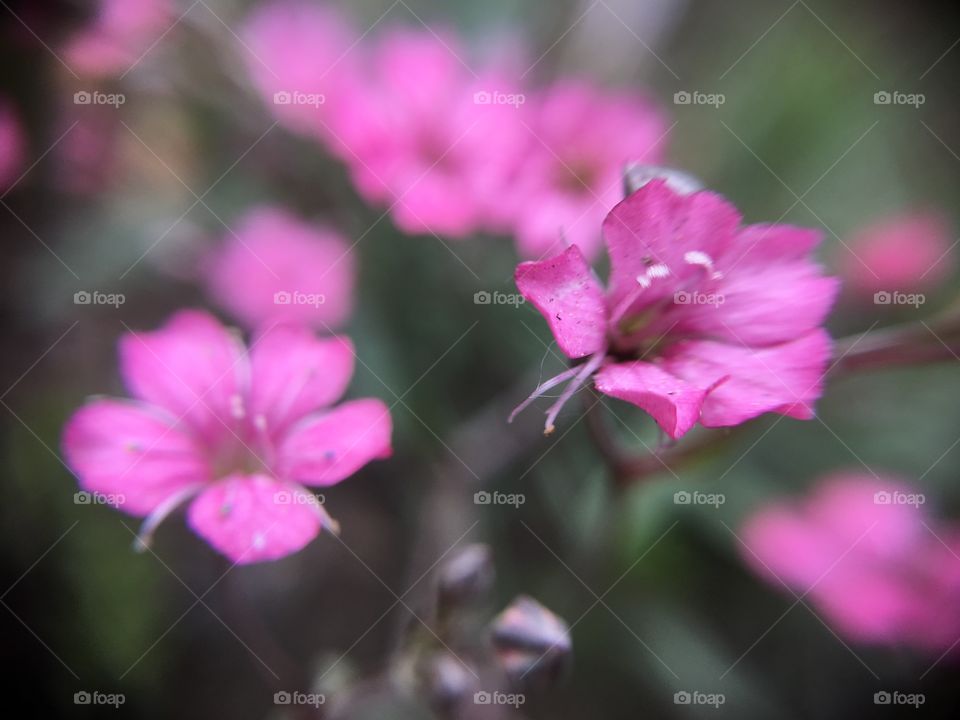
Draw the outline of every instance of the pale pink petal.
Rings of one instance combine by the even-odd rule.
[[[645,276],[652,265],[663,265],[669,272],[668,280],[654,281],[632,306],[635,311],[671,296],[676,290],[689,289],[705,277],[704,267],[687,261],[688,253],[698,253],[714,261],[729,248],[735,237],[740,215],[734,207],[719,195],[704,191],[688,194],[680,194],[671,189],[664,180],[658,179],[650,182],[618,204],[603,221],[603,234],[611,262],[610,291],[613,308],[637,291],[637,277]]]
[[[702,405],[708,389],[692,385],[649,362],[637,361],[606,365],[595,377],[596,389],[603,393],[631,403],[646,411],[670,437],[675,439],[685,434],[699,419]]]
[[[706,427],[733,426],[767,412],[775,412],[801,419],[811,419],[814,415],[814,402],[821,395],[824,377],[831,354],[831,341],[825,331],[817,329],[791,342],[764,348],[752,348],[710,341],[684,341],[672,347],[662,366],[666,370],[701,388],[708,388],[719,382],[704,401],[701,422]]]
[[[81,487],[87,491],[113,496],[119,509],[137,516],[147,515],[166,499],[192,486],[197,486],[210,480],[211,471],[205,458],[188,432],[165,412],[147,405],[131,401],[104,399],[94,401],[75,412],[65,427],[62,442],[66,463],[77,476]]]
[[[279,451],[279,476],[287,479],[314,485],[333,485],[348,477],[372,460],[388,458],[392,453],[391,441],[392,425],[389,408],[379,399],[362,399],[343,404],[326,413],[306,418],[291,428],[282,442]]]
[[[205,271],[209,292],[218,303],[251,329],[280,322],[298,324],[325,330],[338,327],[346,321],[352,311],[355,274],[355,259],[350,245],[343,236],[327,227],[307,222],[281,208],[264,205],[248,211],[234,223],[231,231],[225,235],[222,247],[209,258]]]
[[[316,410],[329,406],[341,397],[350,382],[354,367],[354,352],[352,342],[346,338],[317,338],[310,330],[289,326],[276,326],[255,340],[251,354],[251,369],[250,410],[253,420],[275,438],[293,422]]]
[[[231,475],[213,485],[193,500],[188,509],[188,521],[193,530],[234,563],[243,564],[277,559],[298,551],[315,538],[322,528],[325,515],[314,497],[294,484],[280,481],[264,475]]]
[[[241,341],[212,316],[200,311],[181,311],[176,314],[158,331],[129,333],[120,340],[120,359],[122,375],[131,394],[143,400],[161,406],[178,418],[182,417],[208,442],[217,443],[230,434],[228,428],[238,423],[245,415],[245,395],[247,384],[248,366]]]
[[[570,358],[580,358],[602,351],[606,346],[606,309],[603,291],[579,248],[574,244],[555,257],[541,261],[521,263],[516,269],[515,280],[519,290],[545,317],[562,351]]]

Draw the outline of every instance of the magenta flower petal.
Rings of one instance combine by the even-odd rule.
[[[545,317],[562,351],[570,358],[580,358],[602,351],[605,346],[606,305],[602,289],[578,247],[574,245],[555,257],[547,260],[521,263],[516,269],[515,278],[518,289]]]
[[[209,314],[199,311],[181,311],[173,316],[162,329],[150,332],[129,333],[120,340],[121,371],[130,392],[136,397],[164,408],[178,418],[182,417],[207,441],[216,442],[224,438],[238,419],[244,415],[243,396],[247,383],[248,365],[240,340]]]
[[[328,331],[345,323],[352,310],[356,268],[351,246],[343,236],[328,227],[309,223],[280,208],[265,206],[248,211],[235,223],[231,232],[226,234],[221,248],[211,255],[205,269],[208,290],[214,299],[248,328],[254,329],[277,322],[293,323]]]
[[[765,348],[752,348],[711,341],[688,341],[677,344],[663,364],[664,368],[695,386],[706,388],[716,385],[704,400],[701,422],[706,427],[733,426],[767,412],[775,412],[799,419],[811,419],[814,415],[813,403],[821,394],[826,365],[831,355],[831,340],[824,331],[818,329],[791,342]]]
[[[292,423],[314,411],[329,406],[343,395],[353,374],[355,357],[352,342],[346,338],[318,338],[306,329],[289,326],[276,326],[257,339],[251,352],[252,376],[250,390],[250,410],[256,423],[260,423],[275,438]]]
[[[4,99],[0,98],[0,191],[6,191],[11,184],[15,182],[22,168],[26,143],[21,123],[13,109]]]
[[[118,509],[139,516],[145,516],[168,498],[193,486],[198,486],[211,480],[211,469],[205,457],[186,427],[177,425],[172,417],[153,407],[131,401],[105,399],[94,401],[77,411],[65,427],[62,444],[66,462],[76,474],[84,490],[116,497]]]
[[[671,438],[678,438],[687,432],[699,419],[708,388],[692,385],[651,363],[640,361],[607,365],[595,375],[596,389],[603,393],[631,403],[646,411]]]
[[[294,484],[277,480],[265,475],[232,475],[212,485],[193,500],[188,509],[188,521],[193,530],[234,563],[241,564],[277,559],[300,550],[316,537],[322,528],[325,515],[316,498]]]
[[[618,204],[603,221],[603,232],[611,262],[610,289],[611,304],[615,307],[637,290],[638,277],[645,277],[652,266],[665,267],[669,273],[669,282],[653,282],[634,306],[639,309],[673,296],[675,292],[701,280],[705,270],[704,265],[689,262],[689,253],[698,253],[706,262],[716,259],[728,249],[734,241],[740,216],[736,209],[719,195],[703,191],[687,195],[675,193],[663,180],[654,180]]]
[[[279,448],[279,465],[283,476],[306,484],[326,486],[335,484],[354,473],[372,460],[389,458],[392,453],[391,441],[392,425],[389,409],[382,401],[374,399],[361,399],[340,405],[329,412],[306,418],[291,428]]]

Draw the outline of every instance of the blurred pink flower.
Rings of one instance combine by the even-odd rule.
[[[805,420],[814,416],[813,403],[821,394],[823,374],[831,354],[831,341],[821,326],[836,296],[837,280],[825,276],[810,256],[821,237],[817,231],[782,225],[740,226],[741,217],[733,206],[713,192],[678,194],[662,180],[653,180],[618,204],[603,221],[603,234],[612,267],[605,291],[576,244],[548,260],[521,263],[514,274],[519,291],[544,315],[561,350],[572,360],[585,360],[541,385],[513,414],[550,389],[569,380],[568,386],[547,413],[546,432],[551,432],[560,409],[592,375],[598,391],[631,403],[648,412],[671,438],[681,437],[698,422],[707,427],[736,425],[770,411]]]
[[[528,108],[529,148],[523,160],[518,177],[504,191],[504,202],[511,202],[512,223],[520,253],[526,257],[539,258],[569,244],[576,244],[589,260],[598,254],[601,244],[600,226],[604,217],[623,197],[623,170],[630,161],[656,165],[663,159],[669,125],[662,112],[646,99],[628,93],[603,90],[583,81],[565,80],[534,96]]]
[[[330,6],[302,0],[276,0],[259,6],[246,21],[240,34],[243,39],[242,52],[256,89],[274,116],[288,128],[312,137],[328,138],[334,116],[348,112],[356,94],[361,50],[356,45],[360,36],[339,12]]]
[[[82,488],[132,515],[146,517],[142,537],[146,538],[174,508],[188,501],[187,520],[196,533],[237,564],[273,560],[302,549],[323,527],[336,528],[320,503],[300,483],[324,487],[341,482],[370,461],[391,455],[391,420],[388,408],[378,399],[361,399],[333,406],[346,390],[353,372],[353,345],[345,338],[318,339],[307,329],[280,325],[257,338],[248,352],[237,336],[208,314],[183,310],[154,332],[126,334],[119,345],[122,376],[133,399],[94,399],[72,416],[64,430],[63,451]]]
[[[205,265],[207,287],[212,297],[247,327],[255,329],[271,323],[282,322],[329,330],[344,324],[352,311],[355,265],[351,247],[341,235],[327,227],[308,223],[280,208],[264,206],[249,211],[225,234],[223,245],[212,254]]]
[[[22,169],[25,151],[25,140],[20,122],[13,108],[5,101],[0,98],[0,191],[6,191],[17,178]]]
[[[939,214],[918,212],[888,217],[858,231],[848,242],[849,249],[842,254],[840,268],[846,286],[858,293],[872,297],[875,292],[911,292],[936,288],[955,268],[956,262],[952,252],[953,241],[947,221]]]
[[[127,71],[163,34],[175,19],[171,0],[100,0],[95,17],[92,22],[69,40],[63,52],[66,64],[73,70],[84,75],[107,76]]]
[[[453,34],[396,29],[381,37],[369,57],[365,81],[357,86],[350,115],[340,117],[331,149],[347,163],[359,191],[369,202],[388,207],[397,226],[406,233],[432,233],[458,238],[489,227],[511,192],[509,182],[527,137],[518,114],[526,98],[507,77],[511,73],[489,64],[472,71],[460,42]]]
[[[939,527],[922,508],[924,498],[911,487],[893,478],[879,479],[861,472],[837,473],[821,479],[809,497],[798,503],[769,505],[748,518],[741,531],[743,557],[754,570],[775,585],[782,585],[809,599],[839,633],[858,642],[881,644],[903,644],[932,652],[950,648],[960,636],[960,529]]]
[[[107,185],[116,180],[118,173],[118,132],[121,128],[120,118],[110,105],[87,105],[79,106],[69,105],[59,121],[58,137],[63,137],[54,150],[58,165],[54,180],[63,190],[80,195],[92,195],[102,191]]]

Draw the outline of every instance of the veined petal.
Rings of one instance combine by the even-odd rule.
[[[603,393],[631,403],[646,411],[671,438],[678,438],[687,432],[698,420],[708,389],[693,385],[651,363],[640,361],[608,365],[600,370],[595,377],[596,389]]]
[[[265,475],[242,475],[236,474],[215,483],[193,500],[188,509],[188,522],[195,532],[235,563],[244,564],[277,559],[298,551],[314,539],[321,529],[325,515],[316,498],[294,484],[280,481]]]
[[[392,453],[391,440],[392,424],[389,408],[378,399],[362,399],[343,404],[328,412],[305,418],[290,429],[280,444],[278,462],[280,477],[313,485],[333,485],[348,477],[372,460],[388,458]]]
[[[562,351],[570,358],[580,358],[602,351],[606,344],[606,308],[603,290],[577,245],[572,245],[562,253],[548,260],[520,263],[515,272],[516,284],[522,295],[538,309],[547,321]]]
[[[192,486],[208,481],[212,475],[206,460],[189,434],[163,411],[137,402],[107,399],[93,401],[75,412],[65,427],[62,444],[67,464],[77,476],[83,489],[118,498],[117,508],[134,515],[145,516],[170,497]]]
[[[251,354],[250,412],[256,423],[263,422],[266,430],[274,438],[292,423],[312,412],[330,405],[340,398],[345,391],[354,371],[354,348],[348,338],[318,338],[310,331],[304,328],[289,326],[275,326],[255,341]]]

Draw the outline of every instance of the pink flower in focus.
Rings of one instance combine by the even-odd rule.
[[[277,0],[258,7],[246,21],[240,33],[244,43],[241,50],[257,90],[276,118],[290,129],[312,137],[327,138],[333,117],[348,111],[357,91],[358,79],[357,72],[360,50],[355,46],[360,36],[333,7],[303,0]]]
[[[121,372],[132,399],[93,399],[67,422],[62,442],[66,460],[85,491],[102,494],[127,513],[146,518],[143,531],[145,538],[174,508],[188,501],[187,518],[193,530],[236,564],[276,559],[302,549],[324,527],[336,527],[319,503],[301,484],[327,486],[341,482],[372,460],[391,455],[391,421],[388,408],[378,399],[361,399],[334,406],[347,387],[353,371],[353,345],[345,338],[316,339],[307,329],[279,325],[257,339],[248,351],[234,334],[205,312],[186,311],[176,314],[158,331],[126,334],[119,344]]]
[[[351,247],[343,237],[330,228],[310,224],[279,208],[261,207],[246,213],[226,235],[222,247],[209,258],[206,269],[207,286],[212,298],[252,330],[272,323],[283,322],[329,330],[344,324],[352,311],[355,265]]]
[[[734,426],[769,411],[805,420],[814,416],[813,403],[821,395],[823,373],[832,351],[829,337],[820,326],[836,297],[837,280],[824,276],[810,257],[821,237],[816,231],[782,225],[740,226],[740,214],[719,195],[703,191],[685,195],[676,193],[662,180],[653,180],[618,204],[603,221],[603,234],[612,267],[607,289],[603,288],[576,244],[548,260],[521,263],[514,274],[519,291],[544,315],[561,350],[571,359],[584,361],[541,385],[513,414],[550,389],[569,380],[569,384],[548,412],[545,430],[549,433],[562,406],[591,376],[599,392],[630,402],[648,412],[672,439],[682,436],[698,422],[707,427]]]
[[[665,116],[649,100],[628,94],[601,90],[584,81],[561,81],[532,99],[528,120],[530,145],[517,178],[504,193],[506,199],[515,199],[511,207],[513,227],[520,253],[527,257],[540,258],[568,244],[576,244],[588,259],[594,259],[601,245],[600,225],[604,217],[623,197],[623,170],[629,162],[655,164],[662,161],[668,128]]]
[[[929,651],[942,651],[952,646],[960,635],[960,529],[938,527],[921,507],[922,495],[898,480],[857,473],[839,473],[822,479],[809,497],[800,503],[770,505],[748,518],[741,531],[743,557],[754,570],[775,585],[783,585],[812,602],[838,632],[858,642],[878,644],[903,644]]]
[[[454,35],[402,29],[391,31],[379,40],[369,59],[369,74],[352,99],[353,114],[341,117],[332,150],[347,162],[358,190],[369,202],[390,208],[395,224],[406,233],[434,233],[458,238],[488,227],[511,191],[508,183],[526,139],[517,111],[525,100],[500,68],[479,68],[476,76],[465,63],[466,53]]]
[[[82,30],[70,40],[64,50],[65,61],[69,67],[82,74],[98,76],[106,76],[128,71],[175,20],[170,0],[100,0],[96,16],[90,25]]]
[[[912,292],[935,288],[954,270],[955,260],[951,254],[953,242],[948,225],[943,217],[934,213],[910,213],[887,218],[860,230],[848,241],[849,248],[842,257],[841,269],[846,285],[858,293],[872,298],[875,292]]]
[[[0,98],[0,191],[5,191],[15,182],[23,164],[25,141],[20,123],[12,107],[5,101]]]

